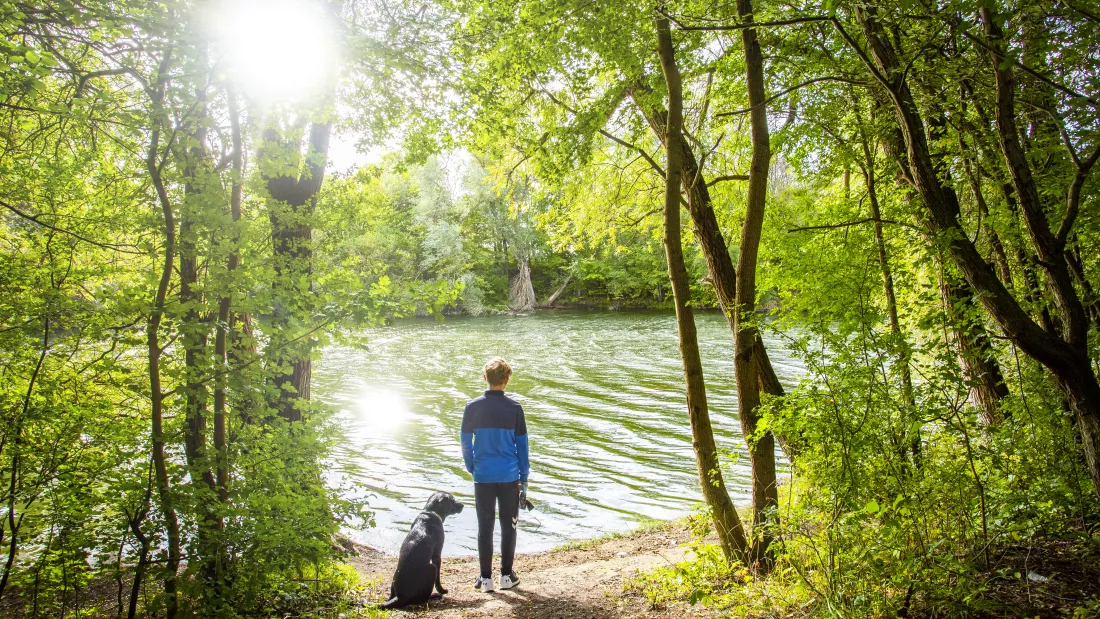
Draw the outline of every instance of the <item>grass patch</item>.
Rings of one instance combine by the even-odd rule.
[[[671,520],[643,520],[633,529],[626,531],[609,533],[593,538],[573,540],[552,548],[551,552],[586,550],[599,546],[609,541],[626,538],[638,535],[664,530],[684,527],[688,523],[685,518]]]

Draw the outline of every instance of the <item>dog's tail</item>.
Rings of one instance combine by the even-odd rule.
[[[399,600],[397,597],[393,597],[379,605],[379,609],[388,609],[397,607],[399,604]]]

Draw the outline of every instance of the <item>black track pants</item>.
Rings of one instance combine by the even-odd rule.
[[[492,576],[493,538],[497,504],[499,501],[499,515],[502,531],[501,554],[501,574],[512,574],[516,542],[516,529],[518,521],[518,504],[521,485],[519,481],[497,483],[475,483],[475,504],[478,522],[478,549],[481,577],[487,578]]]

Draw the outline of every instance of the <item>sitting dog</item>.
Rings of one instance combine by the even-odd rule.
[[[402,607],[438,598],[447,593],[440,581],[441,557],[445,537],[443,523],[446,517],[460,513],[465,506],[448,493],[436,491],[428,500],[423,510],[415,519],[408,534],[402,544],[390,592],[390,599],[380,606],[385,609]],[[438,593],[432,594],[433,585]]]

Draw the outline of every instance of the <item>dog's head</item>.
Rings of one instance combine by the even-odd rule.
[[[426,504],[424,510],[437,514],[444,521],[446,517],[460,513],[465,506],[449,493],[443,492],[436,492],[431,495]]]

